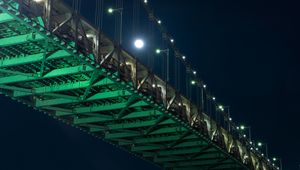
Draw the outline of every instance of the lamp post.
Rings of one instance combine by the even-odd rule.
[[[119,39],[119,43],[121,46],[122,42],[122,35],[123,25],[122,27],[123,21],[123,8],[108,8],[108,12],[109,14],[113,14],[115,12],[119,12],[120,16],[120,24]]]
[[[265,146],[265,151],[267,159],[268,157],[268,147],[267,143],[258,142],[257,145],[259,147]]]
[[[251,130],[251,128],[252,127],[248,126],[240,125],[242,126],[238,126],[237,129],[243,131],[247,129],[248,129],[249,140],[252,141]]]
[[[166,81],[169,82],[169,52],[170,52],[169,48],[165,49],[162,49],[164,50],[158,49],[156,49],[156,53],[158,54],[162,53],[166,53],[167,57],[167,72]]]
[[[280,170],[283,170],[282,161],[282,160],[283,159],[274,157],[271,159],[275,162],[278,161],[279,162]]]

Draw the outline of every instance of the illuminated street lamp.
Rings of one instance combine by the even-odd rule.
[[[221,105],[219,105],[218,108],[222,111],[224,111],[224,107]]]
[[[248,134],[250,142],[252,141],[251,134],[251,128],[252,127],[248,126],[241,125],[237,127],[237,130],[243,131],[247,129],[248,129]]]
[[[109,14],[112,14],[116,12],[119,12],[120,16],[120,26],[119,39],[119,43],[121,46],[122,42],[122,37],[123,23],[123,8],[108,8],[108,10],[107,10]]]
[[[258,147],[262,147],[265,146],[265,151],[267,159],[268,157],[268,147],[267,143],[258,142],[257,145]]]
[[[168,83],[169,81],[169,55],[170,51],[168,47],[167,49],[162,50],[160,49],[156,49],[156,54],[166,53],[167,57],[167,79],[166,77]]]
[[[281,158],[278,158],[274,157],[272,158],[273,162],[277,162],[278,161],[279,162],[280,170],[283,170],[282,163],[282,162]]]

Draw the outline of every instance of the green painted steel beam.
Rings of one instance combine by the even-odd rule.
[[[84,107],[76,108],[75,107],[74,112],[79,113],[84,113],[99,112],[103,111],[116,110],[121,109],[127,106],[127,102],[123,102],[125,103],[118,103],[109,105],[101,106],[103,105],[96,106]],[[149,104],[143,101],[139,101],[134,104],[130,105],[129,108],[140,107],[144,106],[148,106]]]
[[[120,119],[128,119],[139,118],[143,118],[151,116],[159,116],[163,114],[163,113],[159,111],[154,109],[149,109],[151,110],[140,111],[136,112],[132,112],[125,116]]]
[[[152,137],[147,137],[135,139],[131,142],[121,142],[118,144],[123,145],[129,145],[133,143],[136,144],[154,143],[161,142],[166,142],[178,140],[183,136],[180,135],[172,135],[168,136],[164,136]],[[196,139],[200,138],[196,135],[192,134],[193,135],[190,135],[184,138],[187,139]],[[175,122],[171,119],[167,119],[169,120],[164,121],[161,123],[159,124],[162,124],[167,121],[168,122]]]
[[[147,152],[143,153],[143,156],[147,157],[162,156],[179,155],[185,154],[183,155],[197,153],[201,152],[202,148],[198,147],[193,147],[191,148],[177,149],[167,150],[163,150],[155,152]],[[213,148],[210,149],[205,151],[208,152],[213,152],[216,150]]]
[[[0,39],[0,47],[4,47],[16,45],[24,43],[34,42],[44,40],[44,37],[40,34],[32,33],[28,33],[30,34],[19,35],[11,37],[5,38]]]
[[[13,21],[15,19],[13,17],[6,13],[0,13],[0,24],[7,22]]]
[[[113,123],[106,125],[107,129],[110,130],[114,130],[130,128],[136,128],[140,127],[149,126],[149,124],[153,123],[153,121],[140,121],[142,122],[123,123]],[[99,123],[116,120],[114,117],[115,116],[107,116],[104,118],[100,115],[102,114],[98,114],[92,117],[74,119],[74,124],[78,125],[92,123]],[[151,112],[149,111],[141,111],[139,112],[134,112],[132,113],[136,114],[140,113],[142,115],[152,116],[152,114],[148,114]],[[66,115],[70,115],[75,113],[61,112],[60,112],[59,116]],[[171,124],[175,122],[171,120],[163,123],[164,124]],[[122,120],[130,119],[129,115],[128,117],[124,117],[120,119],[118,119],[119,121]],[[98,131],[96,127],[92,132],[102,131],[102,129],[101,127]],[[81,114],[85,114],[87,113],[83,113]],[[160,114],[162,114],[161,111]],[[160,111],[155,111],[158,112]],[[58,115],[57,113],[56,115]]]
[[[182,167],[198,165],[201,166],[214,165],[219,163],[219,159],[217,156],[216,158],[211,160],[207,160],[201,161],[202,160],[190,161],[186,161],[186,160],[181,162],[171,163],[164,164],[164,167]],[[229,159],[227,160],[223,162],[222,161],[222,165],[231,164],[231,165],[235,163],[231,160]]]
[[[206,146],[207,144],[207,142],[199,140],[195,141],[191,141],[183,142],[173,147],[174,148],[188,147],[192,147],[199,146],[199,147]],[[141,151],[158,150],[167,149],[169,148],[164,145],[162,146],[153,146],[149,145],[151,146],[134,146],[132,147],[132,151]],[[165,129],[167,129],[166,127]]]
[[[174,127],[166,127],[160,128],[150,133],[149,135],[165,134],[168,133],[178,133],[187,131],[187,129],[183,127],[179,127],[178,126]],[[124,132],[112,133],[106,134],[105,138],[106,137],[108,139],[116,139],[121,138],[134,137],[143,136],[144,134],[144,132],[138,131],[140,132],[132,133]]]
[[[163,114],[161,112],[153,110],[145,110],[147,111],[143,111],[131,112],[128,116],[121,118],[123,120],[137,118],[143,118],[151,116],[159,115]],[[78,114],[79,113],[75,113],[70,111],[68,112],[69,111],[61,112],[63,111],[58,111],[57,113],[56,111],[56,116],[65,116]],[[98,114],[99,113],[93,113],[96,118]],[[112,120],[116,120],[113,117],[112,115]],[[82,113],[83,115],[87,113]]]
[[[157,121],[155,120],[148,120],[144,121],[139,121],[127,123],[119,123],[107,125],[108,129],[115,130],[121,129],[134,128],[139,128],[144,127],[151,126]],[[161,125],[170,125],[175,123],[175,121],[171,119],[169,119],[165,121],[160,124]]]
[[[75,82],[58,85],[56,85],[41,87],[32,89],[32,92],[30,93],[19,91],[15,91],[13,96],[16,97],[21,97],[33,95],[42,95],[46,93],[54,93],[58,92],[74,90],[84,88],[88,86],[90,82],[88,81],[82,81],[80,82]],[[107,78],[104,78],[93,85],[93,87],[109,85],[116,83],[111,80]]]
[[[93,123],[97,122],[97,123],[110,121],[114,120],[113,116],[102,115],[100,114],[94,117],[92,117],[82,118],[74,119],[74,122],[72,122],[76,125],[84,124]]]
[[[81,119],[78,118],[74,119],[73,123],[76,125],[81,124],[91,123],[90,122],[90,121],[94,121],[94,119],[98,120],[100,123],[100,121],[103,122],[107,121],[111,121],[113,118],[112,116],[108,115],[99,114],[98,116],[97,114],[97,117],[79,118]]]
[[[45,53],[40,53],[36,54],[33,54],[25,56],[20,57],[8,58],[4,58],[0,60],[0,68],[6,67],[17,66],[21,65],[34,63],[37,62],[41,62],[44,58]],[[59,50],[50,55],[46,58],[46,61],[57,59],[59,59],[69,57],[71,56],[67,51],[63,50]]]
[[[125,90],[115,90],[117,91],[102,92],[94,94],[90,97],[84,100],[79,99],[81,98],[75,99],[57,98],[56,99],[44,100],[43,101],[37,100],[36,105],[38,107],[50,106],[57,105],[69,104],[73,104],[81,102],[88,102],[97,100],[110,99],[120,97],[126,97],[132,94],[132,93]]]
[[[19,83],[29,81],[38,80],[42,79],[58,77],[62,76],[75,74],[89,72],[93,70],[93,68],[86,66],[80,65],[82,66],[78,66],[63,68],[55,69],[47,73],[43,76],[38,76],[40,75],[36,74],[20,75],[22,74],[5,77],[0,78],[0,85],[5,84],[15,83]]]
[[[162,135],[161,134],[177,132],[167,125],[183,125],[178,123],[171,119],[163,120],[161,123],[154,119],[150,119],[152,112],[145,112],[139,115],[137,112],[127,114],[117,121],[114,121],[115,117],[110,115],[99,114],[94,112],[124,109],[123,103],[117,103],[120,105],[107,106],[105,110],[102,106],[97,106],[74,108],[66,106],[63,108],[51,108],[60,116],[78,114],[83,114],[91,117],[75,119],[73,123],[82,126],[86,124],[99,131],[102,128],[111,130],[104,136],[108,139],[112,140],[127,137],[131,138],[140,136],[131,136],[131,134],[139,135],[139,133],[128,132],[128,129],[132,129],[132,131],[143,131],[145,127],[154,126],[149,133],[150,137],[146,137],[142,132],[141,138],[136,138],[129,142],[118,140],[120,145],[137,144],[142,144],[147,146],[134,146],[132,150],[136,152],[151,150],[156,152],[145,152],[144,157],[161,155],[160,159],[173,158],[177,155],[187,156],[187,154],[197,155],[197,150],[204,146],[193,140],[202,140],[200,137],[194,134],[186,136],[183,141],[177,144],[171,149],[156,149],[152,147],[168,146],[168,144],[173,142],[182,138],[182,132],[172,136]],[[56,78],[62,76],[88,72],[89,71],[64,68],[56,69],[42,76],[44,74],[36,73],[31,75],[23,74],[17,74],[0,78],[0,88],[12,90],[15,97],[31,96],[47,94],[65,91],[91,87],[91,82],[86,81],[61,84],[29,89],[22,87],[21,82],[33,81],[50,78]],[[0,47],[4,47],[44,40],[47,36],[43,36],[39,33],[29,33],[27,34],[8,37],[0,39]],[[4,59],[0,60],[0,67],[5,68],[13,66],[20,66],[42,61],[45,55],[37,54],[31,54],[27,56],[20,56],[17,58]],[[37,101],[36,105],[45,109],[50,109],[52,105],[78,103],[82,100],[78,99],[59,97],[55,99],[41,101]],[[200,169],[203,164],[199,163],[197,159],[207,159],[208,155],[204,154],[194,157],[192,161],[185,157],[188,160],[176,160],[180,163],[170,165],[170,167],[179,166],[179,168],[189,168]],[[6,10],[1,3],[1,10],[8,13],[0,13],[0,23],[16,20],[22,24],[26,25],[33,30],[38,31],[38,29],[32,27],[13,13],[18,11],[14,9]],[[116,94],[105,94],[97,93],[86,98],[88,101],[106,99],[113,97],[123,97]],[[211,169],[235,169],[240,167],[225,165],[223,161],[214,163],[205,162],[209,164],[214,164],[217,166],[210,166]],[[101,80],[92,85],[92,87],[113,84],[112,80],[106,78],[109,83],[105,83]],[[149,106],[146,102],[139,101],[131,106],[136,107]],[[45,60],[57,59],[72,56],[66,52],[66,54],[51,58],[51,56]],[[98,122],[106,122],[102,127],[87,123],[96,123]],[[215,151],[207,153],[223,152],[215,148],[208,149]],[[130,120],[126,119],[140,118],[141,117],[146,119]],[[4,3],[8,3],[8,1],[0,1]],[[163,115],[164,113],[159,112],[159,115]],[[38,17],[40,24],[42,20]],[[240,161],[235,164],[242,164]],[[147,149],[141,147],[151,147]],[[114,131],[120,131],[117,133]]]

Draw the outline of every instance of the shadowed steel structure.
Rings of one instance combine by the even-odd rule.
[[[171,170],[192,170],[197,169],[214,170],[223,169],[269,170],[276,169],[270,162],[250,148],[248,142],[229,129],[220,126],[204,113],[202,106],[197,106],[180,94],[176,90],[150,71],[127,51],[116,45],[100,31],[94,28],[86,21],[59,0],[46,0],[39,3],[29,0],[0,0],[0,87],[1,93],[64,122],[77,127],[94,136],[102,139],[160,167]]]

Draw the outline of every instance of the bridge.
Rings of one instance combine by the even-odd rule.
[[[274,170],[279,168],[273,164],[262,154],[254,149],[253,143],[239,133],[229,117],[224,117],[225,125],[222,126],[208,115],[204,107],[211,104],[212,96],[204,95],[200,104],[196,104],[187,97],[181,94],[170,84],[161,78],[139,61],[136,57],[121,46],[115,43],[99,29],[93,27],[89,22],[73,12],[69,6],[58,0],[46,0],[42,2],[35,0],[0,0],[0,93],[50,116],[67,124],[79,128],[87,133],[107,142],[134,155],[168,170],[196,170],[200,169],[209,170],[241,169],[250,170]],[[203,90],[206,85],[200,84]],[[224,111],[220,107],[219,112]]]

